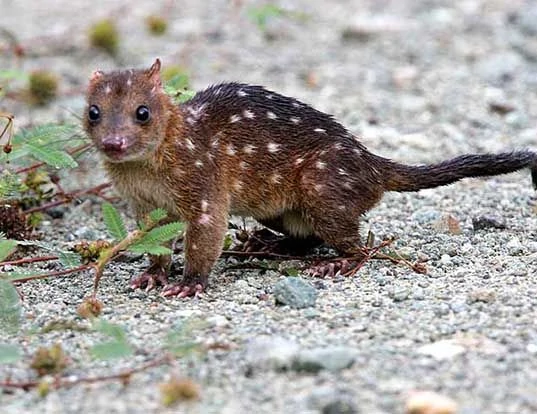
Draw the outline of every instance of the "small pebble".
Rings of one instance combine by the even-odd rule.
[[[406,402],[405,413],[408,414],[455,414],[458,408],[457,403],[452,399],[446,396],[430,391],[414,391],[408,398]]]
[[[474,231],[486,229],[490,228],[501,229],[506,229],[506,222],[502,217],[490,215],[480,215],[472,218],[472,223]]]
[[[337,371],[348,368],[354,364],[356,356],[356,351],[354,348],[338,346],[333,346],[331,347],[310,349],[301,351],[297,354],[292,366],[295,371],[304,371],[314,373],[322,370]]]
[[[255,338],[247,344],[245,355],[245,361],[250,369],[273,370],[281,370],[290,368],[300,348],[298,343],[279,336],[260,336]]]
[[[301,309],[314,306],[317,298],[317,291],[310,283],[303,279],[298,277],[287,277],[276,284],[273,291],[276,302],[276,304],[283,305],[287,305],[293,308]]]

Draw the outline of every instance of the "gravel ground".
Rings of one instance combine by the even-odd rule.
[[[24,364],[1,369],[0,378],[28,379],[27,359],[38,346],[60,342],[70,357],[69,376],[107,375],[155,358],[168,331],[192,317],[207,322],[190,334],[204,345],[221,344],[203,355],[179,360],[176,367],[159,367],[134,376],[128,387],[112,382],[80,385],[38,397],[35,392],[17,391],[0,395],[2,413],[151,412],[234,413],[402,413],[408,394],[415,390],[432,390],[456,400],[460,413],[537,413],[537,220],[534,195],[528,171],[488,180],[468,180],[451,186],[412,194],[391,193],[365,218],[364,231],[371,229],[378,237],[397,236],[396,247],[414,259],[426,260],[428,274],[418,274],[405,267],[377,261],[370,262],[353,278],[316,279],[305,277],[318,294],[314,308],[295,309],[274,304],[273,287],[284,278],[278,271],[229,270],[233,260],[221,260],[212,275],[212,288],[200,299],[164,300],[155,292],[129,291],[127,281],[147,264],[142,260],[114,264],[103,278],[100,298],[105,304],[104,319],[124,326],[137,353],[132,358],[102,363],[88,358],[88,347],[103,338],[87,333],[64,331],[38,335],[0,336],[1,342],[20,343],[28,357]],[[415,1],[299,0],[279,3],[296,14],[271,20],[263,32],[248,17],[247,8],[260,3],[186,0],[179,2],[100,2],[0,0],[0,27],[14,32],[28,48],[28,56],[20,64],[24,70],[47,67],[61,74],[63,96],[48,108],[30,111],[15,100],[4,99],[0,105],[16,115],[18,127],[48,120],[62,120],[82,111],[82,91],[92,69],[149,65],[157,55],[167,64],[179,63],[189,70],[195,89],[226,79],[262,84],[334,114],[375,152],[404,162],[431,162],[467,152],[496,151],[537,145],[537,6],[518,0]],[[25,328],[40,327],[55,320],[77,320],[76,307],[93,285],[90,273],[29,283],[19,287],[24,299]],[[42,229],[45,239],[64,247],[77,238],[105,236],[97,199],[67,208],[63,219],[46,221]],[[117,17],[122,37],[121,54],[116,61],[87,47],[85,30],[92,21],[110,15]],[[172,374],[192,377],[201,387],[201,400],[167,410],[161,406],[158,385]],[[169,32],[161,38],[149,37],[142,20],[150,13],[164,13],[170,20]],[[488,214],[505,223],[505,228],[474,229],[472,220]],[[102,179],[100,174],[72,173],[70,185],[79,186]],[[15,67],[15,60],[5,51],[0,53],[0,67]],[[460,224],[460,235],[445,228],[450,215]],[[304,366],[320,365],[310,373]]]

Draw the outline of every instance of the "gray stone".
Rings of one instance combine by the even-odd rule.
[[[245,361],[250,369],[271,370],[282,370],[290,368],[299,350],[299,345],[295,342],[279,336],[261,336],[253,339],[247,346],[245,353]]]
[[[356,352],[355,348],[337,346],[321,348],[316,348],[300,351],[296,356],[291,367],[297,371],[303,371],[315,373],[322,370],[337,371],[351,367],[355,361],[356,357]]]
[[[310,283],[299,277],[288,277],[275,284],[273,292],[277,304],[291,306],[289,307],[300,309],[314,306],[317,298],[317,291]]]
[[[498,216],[485,214],[478,216],[472,218],[472,223],[474,230],[480,230],[492,228],[499,229],[506,229],[506,222],[502,217]]]

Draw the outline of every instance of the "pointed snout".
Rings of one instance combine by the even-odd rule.
[[[112,137],[107,137],[102,140],[102,147],[105,153],[120,153],[125,151],[127,147],[127,138],[120,136],[110,136]]]

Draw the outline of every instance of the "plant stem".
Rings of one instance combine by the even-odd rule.
[[[96,266],[93,262],[89,264],[81,265],[77,267],[63,270],[59,271],[54,271],[49,273],[38,275],[29,276],[25,278],[10,280],[14,283],[21,283],[26,282],[32,280],[42,279],[55,276],[59,276],[73,273],[89,269]]]
[[[82,195],[89,194],[99,194],[103,190],[110,187],[112,185],[109,183],[104,183],[89,189],[84,190],[80,190],[69,194],[63,194],[64,199],[51,202],[29,209],[24,211],[24,213],[29,214],[36,212],[41,211],[60,205],[67,203],[78,197]]]
[[[164,357],[158,358],[148,362],[140,366],[115,374],[91,377],[86,377],[71,379],[64,379],[60,378],[51,384],[56,389],[62,387],[67,387],[76,385],[82,383],[91,383],[102,382],[116,379],[126,381],[133,375],[149,369],[163,365],[167,365],[172,363],[173,359],[171,355],[165,355]],[[40,383],[39,381],[31,381],[16,383],[14,383],[9,380],[0,381],[0,388],[4,388],[21,389],[26,390],[37,387]]]
[[[13,266],[31,263],[48,261],[57,260],[59,256],[42,256],[40,257],[26,258],[10,261],[0,262],[0,266],[2,266],[13,265]]]

